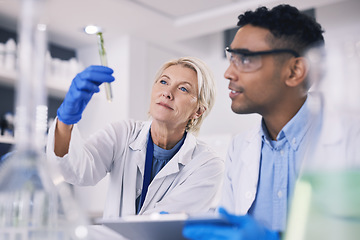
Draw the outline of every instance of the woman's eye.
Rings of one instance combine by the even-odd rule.
[[[158,81],[162,84],[166,84],[167,82],[164,80],[163,80]]]
[[[180,90],[184,92],[188,92],[188,90],[184,87],[180,87]]]

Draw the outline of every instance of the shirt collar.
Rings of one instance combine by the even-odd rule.
[[[301,142],[309,128],[311,120],[310,113],[308,106],[308,97],[303,105],[293,118],[285,125],[279,133],[277,137],[277,141],[281,141],[285,138],[287,140],[294,151],[298,149]],[[271,140],[268,131],[262,118],[261,130],[261,134],[263,141],[271,146]]]
[[[185,132],[182,138],[173,148],[168,150],[164,149],[161,148],[154,143],[154,157],[160,160],[170,160],[178,151],[181,147],[184,142],[186,136],[186,132]]]

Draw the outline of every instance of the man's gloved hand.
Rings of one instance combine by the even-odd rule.
[[[82,72],[78,73],[72,82],[63,102],[57,111],[57,115],[59,120],[64,123],[69,125],[77,123],[81,118],[83,112],[86,106],[94,93],[99,92],[99,86],[104,82],[110,82],[114,81],[114,77],[112,76],[113,70],[110,68],[103,66],[94,66],[94,65],[87,68]]]
[[[279,236],[278,232],[267,229],[250,216],[248,215],[242,216],[238,216],[227,213],[227,212],[224,208],[220,208],[219,212],[222,217],[227,220],[229,224],[210,224],[202,223],[190,224],[186,224],[183,230],[183,235],[187,238],[193,240],[278,240]]]

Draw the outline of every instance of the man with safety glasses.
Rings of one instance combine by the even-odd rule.
[[[307,50],[311,47],[324,44],[323,31],[320,25],[311,18],[289,5],[279,5],[270,10],[263,6],[253,11],[248,11],[240,15],[238,23],[239,28],[230,46],[225,49],[230,64],[224,75],[229,81],[230,97],[232,101],[231,108],[237,114],[259,113],[262,117],[261,123],[255,129],[235,137],[230,146],[228,153],[223,194],[219,212],[231,225],[199,223],[185,226],[183,233],[188,239],[279,239],[280,233],[286,229],[287,213],[290,200],[309,138],[309,129],[312,123],[310,116],[308,91],[310,86],[308,75],[309,67],[304,57]]]

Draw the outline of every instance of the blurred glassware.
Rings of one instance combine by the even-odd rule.
[[[14,39],[11,38],[7,40],[7,41],[5,44],[5,49],[4,64],[5,68],[10,71],[15,71],[16,59],[16,55],[17,49],[16,44]]]
[[[11,137],[15,136],[14,135],[14,116],[11,112],[7,112],[2,116],[1,121],[1,135]]]
[[[5,51],[5,45],[4,43],[0,43],[0,69],[4,67]]]
[[[19,36],[18,83],[16,91],[15,126],[15,145],[10,157],[2,165],[0,171],[0,240],[64,240],[87,239],[87,227],[88,221],[74,199],[70,189],[54,166],[49,164],[45,158],[45,146],[47,126],[47,113],[45,79],[46,26],[38,22],[44,0],[23,0]]]
[[[287,229],[283,239],[290,240],[297,240],[304,239],[308,240],[327,239],[355,240],[360,238],[360,101],[359,97],[360,87],[360,38],[353,37],[347,38],[342,35],[342,39],[332,39],[326,43],[326,48],[313,48],[307,55],[310,65],[310,78],[314,83],[312,90],[314,96],[311,110],[314,115],[312,130],[311,134],[312,140],[309,145],[296,186],[291,206]]]

